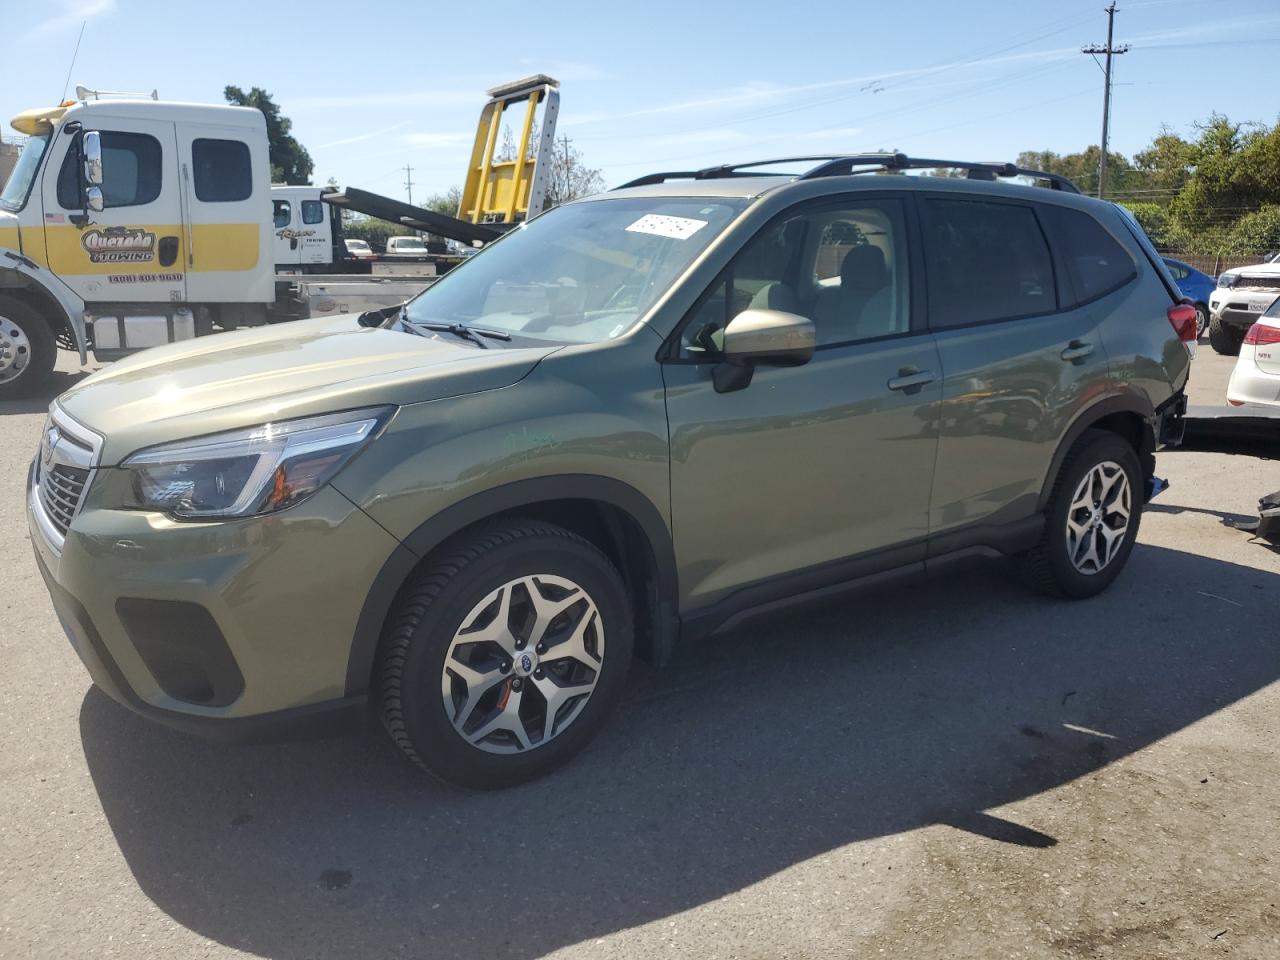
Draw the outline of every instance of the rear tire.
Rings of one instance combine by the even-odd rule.
[[[1046,511],[1046,524],[1039,544],[1021,557],[1023,578],[1032,589],[1053,596],[1076,599],[1092,597],[1107,588],[1123,569],[1136,540],[1145,494],[1143,472],[1136,452],[1126,440],[1107,431],[1089,430],[1082,436],[1061,466]]]
[[[39,313],[21,301],[11,297],[0,295],[0,400],[15,399],[34,395],[46,388],[53,369],[57,351],[55,335],[46,319]]]
[[[1207,305],[1198,302],[1195,306],[1197,317],[1197,337],[1204,337],[1210,321],[1210,315]]]
[[[1210,344],[1216,353],[1226,356],[1238,356],[1245,335],[1222,323],[1219,318],[1210,316],[1208,329]]]
[[[380,690],[382,722],[403,753],[423,770],[459,786],[485,789],[509,786],[539,777],[569,760],[591,740],[620,700],[633,649],[633,617],[622,579],[600,549],[567,530],[536,520],[518,520],[480,528],[443,549],[410,578],[384,636],[374,682]]]

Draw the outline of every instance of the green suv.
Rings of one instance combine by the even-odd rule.
[[[130,709],[182,729],[238,740],[342,730],[374,711],[410,760],[454,783],[486,787],[522,782],[554,767],[585,746],[620,700],[632,656],[664,664],[679,644],[788,601],[925,570],[959,555],[996,552],[1017,557],[1033,586],[1063,597],[1086,598],[1109,586],[1130,556],[1144,503],[1155,492],[1154,450],[1178,440],[1196,320],[1137,224],[1117,207],[1080,196],[1066,181],[1006,166],[928,161],[878,154],[806,160],[807,172],[765,175],[785,162],[656,175],[525,222],[402,308],[231,333],[148,351],[99,371],[56,399],[29,479],[28,512],[38,562],[67,635],[97,684]],[[966,178],[901,175],[921,166],[958,167]]]

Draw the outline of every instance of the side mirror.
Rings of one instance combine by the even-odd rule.
[[[84,159],[84,180],[90,186],[101,186],[103,182],[102,150],[101,146],[100,133],[96,131],[86,131],[82,138],[82,148]]]
[[[96,186],[89,186],[85,192],[85,203],[86,209],[92,212],[102,212],[104,208],[104,200],[103,193],[100,187]]]
[[[771,309],[748,309],[735,316],[724,329],[722,352],[723,360],[713,371],[713,383],[716,391],[722,393],[742,389],[751,382],[755,366],[798,366],[807,363],[813,356],[816,346],[816,331],[810,319],[799,315]]]

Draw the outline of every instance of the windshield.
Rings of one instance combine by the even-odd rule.
[[[504,331],[534,339],[564,342],[592,342],[616,337],[627,330],[746,206],[746,201],[698,198],[631,198],[580,202],[559,207],[522,225],[432,285],[407,306],[410,320],[451,322]]]
[[[0,208],[12,212],[16,212],[24,207],[36,173],[48,145],[51,133],[30,136],[0,196]]]
[[[425,246],[422,240],[417,238],[398,238],[392,242],[397,250],[426,250]]]
[[[349,249],[363,251],[367,251],[370,249],[368,243],[362,240],[347,240],[346,244]]]

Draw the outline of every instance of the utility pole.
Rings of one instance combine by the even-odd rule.
[[[1130,48],[1129,44],[1113,45],[1114,18],[1116,11],[1116,4],[1113,0],[1105,11],[1109,17],[1106,47],[1095,44],[1088,45],[1082,48],[1082,52],[1090,55],[1105,54],[1104,83],[1104,95],[1101,142],[1101,155],[1099,165],[1099,177],[1097,191],[1098,198],[1104,197],[1108,158],[1109,115],[1112,81],[1112,57],[1127,52]]]
[[[408,203],[412,206],[412,190],[413,182],[411,178],[412,167],[409,165],[405,165],[406,177],[405,185],[408,192]]]

